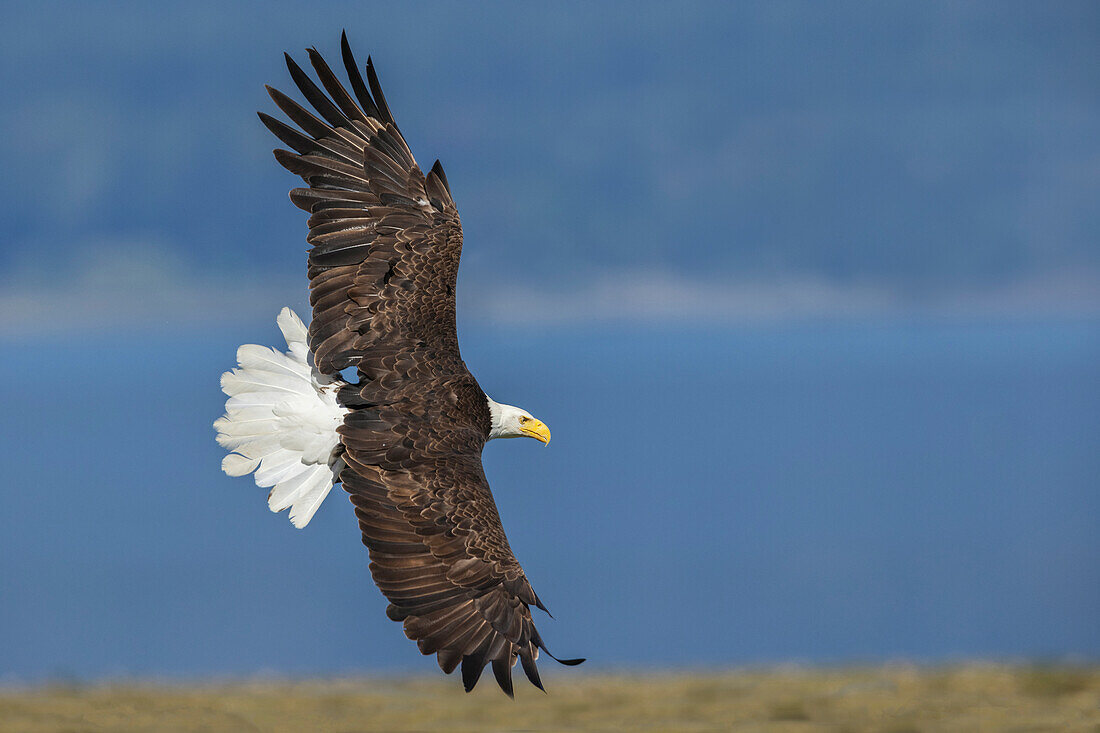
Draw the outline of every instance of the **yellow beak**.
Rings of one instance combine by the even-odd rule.
[[[527,437],[534,438],[545,444],[549,443],[551,438],[551,434],[547,426],[542,422],[536,419],[532,419],[525,422],[521,427],[522,433]]]

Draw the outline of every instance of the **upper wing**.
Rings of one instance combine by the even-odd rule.
[[[344,36],[342,55],[358,103],[347,93],[315,49],[308,53],[328,98],[287,55],[290,75],[322,120],[276,90],[268,89],[275,102],[305,133],[261,113],[264,124],[297,153],[276,150],[278,162],[305,179],[310,188],[292,190],[292,201],[311,213],[309,272],[314,317],[308,334],[318,369],[329,374],[356,365],[361,382],[341,389],[340,402],[351,409],[340,429],[345,465],[340,477],[356,508],[374,579],[391,603],[388,612],[427,655],[436,652],[441,669],[449,673],[461,663],[465,688],[471,689],[489,662],[502,689],[511,694],[511,668],[518,657],[530,681],[541,687],[534,659],[544,646],[532,622],[529,605],[542,606],[508,545],[479,457],[489,431],[488,401],[459,356],[455,324],[455,286],[462,239],[457,212],[439,162],[424,177],[390,114],[370,60],[364,85]]]
[[[275,150],[277,161],[310,185],[290,192],[292,202],[309,213],[309,274],[313,315],[309,331],[309,344],[319,370],[329,375],[350,366],[362,367],[363,356],[369,352],[374,360],[423,343],[446,356],[443,363],[427,361],[451,372],[460,369],[455,321],[455,287],[462,242],[461,224],[442,168],[438,160],[426,176],[421,172],[389,110],[370,59],[366,68],[369,88],[364,84],[344,35],[342,42],[343,58],[356,99],[349,95],[315,48],[307,52],[328,97],[287,54],[286,61],[293,80],[321,119],[278,90],[267,88],[273,100],[302,131],[260,112],[262,122],[295,152]]]

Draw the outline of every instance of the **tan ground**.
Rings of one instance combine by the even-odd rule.
[[[213,685],[156,685],[133,683],[81,687],[57,686],[26,690],[0,689],[0,730],[33,733],[41,731],[561,731],[817,731],[1100,731],[1100,668],[969,666],[929,670],[903,666],[868,669],[790,669],[697,674],[607,675],[557,675],[547,680],[549,696],[517,683],[517,699],[511,702],[493,687],[490,673],[469,697],[462,692],[456,678],[392,681],[373,679],[294,682],[247,682]]]

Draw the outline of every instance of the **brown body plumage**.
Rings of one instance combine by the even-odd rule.
[[[461,225],[445,174],[437,161],[426,176],[420,171],[388,108],[369,58],[365,84],[344,36],[341,49],[354,97],[348,93],[314,48],[307,53],[327,96],[288,55],[290,75],[320,118],[271,87],[270,97],[301,131],[260,112],[263,123],[293,151],[275,150],[276,159],[310,186],[291,191],[292,202],[309,213],[309,275],[313,314],[308,343],[319,371],[330,375],[355,366],[360,380],[339,390],[339,402],[349,410],[339,431],[345,465],[338,477],[355,507],[374,580],[390,602],[386,615],[400,622],[424,654],[434,654],[447,674],[460,665],[465,688],[470,691],[488,663],[503,691],[512,695],[511,668],[518,659],[531,682],[542,688],[534,660],[544,646],[533,623],[529,606],[543,607],[508,545],[481,463],[481,452],[490,434],[488,399],[460,357],[455,323],[455,286],[462,245]]]

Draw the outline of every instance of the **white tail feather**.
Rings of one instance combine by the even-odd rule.
[[[221,387],[227,397],[226,414],[214,423],[219,445],[232,452],[222,460],[222,470],[232,477],[255,472],[256,485],[270,489],[269,506],[274,513],[289,508],[291,522],[298,528],[306,526],[337,480],[344,461],[335,455],[339,444],[337,429],[347,412],[336,400],[336,391],[343,383],[323,375],[308,363],[307,328],[292,310],[284,308],[276,320],[286,340],[289,351],[284,353],[271,348],[245,344],[237,350],[238,368],[222,374]]]

